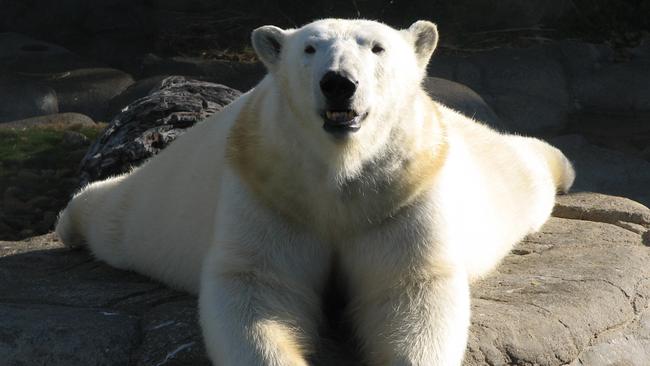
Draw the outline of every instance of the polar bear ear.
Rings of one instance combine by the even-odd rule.
[[[268,26],[263,26],[256,29],[252,32],[252,45],[257,55],[267,68],[272,71],[280,58],[280,54],[283,46],[286,35],[286,32],[282,29],[275,26],[267,25]]]
[[[436,47],[438,42],[438,33],[436,25],[434,23],[427,21],[421,20],[412,24],[408,29],[408,33],[410,33],[412,38],[419,66],[422,68],[426,67],[432,54]]]

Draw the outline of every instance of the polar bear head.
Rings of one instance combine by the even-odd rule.
[[[252,33],[252,44],[258,56],[267,68],[290,111],[313,139],[340,146],[355,140],[376,144],[389,136],[392,129],[413,104],[413,98],[421,89],[421,84],[429,59],[437,44],[438,36],[436,25],[427,21],[417,21],[407,29],[397,30],[381,23],[365,20],[326,19],[313,22],[298,29],[284,30],[274,26],[262,26]]]

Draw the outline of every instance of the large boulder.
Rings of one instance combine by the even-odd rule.
[[[150,77],[158,75],[182,75],[205,81],[213,82],[227,85],[239,90],[246,91],[256,85],[265,75],[267,71],[261,63],[257,62],[239,62],[223,60],[214,60],[192,57],[178,57],[164,58],[151,54],[147,54],[142,61],[142,69],[140,73],[143,77]]]
[[[650,209],[625,198],[583,193],[559,197],[555,212],[556,217],[551,218],[539,233],[530,236],[516,247],[492,275],[473,286],[473,313],[472,330],[465,365],[594,365],[646,365],[650,357],[650,310],[648,300],[650,293],[650,269],[647,265],[650,255],[649,241],[642,239],[650,226]]]
[[[530,236],[520,243],[492,274],[472,286],[472,324],[464,366],[492,365],[595,366],[623,365],[644,366],[650,358],[650,266],[650,242],[642,240],[650,225],[650,209],[624,198],[586,193],[559,197],[555,215],[538,233]],[[151,365],[184,366],[209,365],[197,320],[196,299],[134,273],[117,270],[93,259],[87,251],[66,249],[52,234],[17,242],[0,242],[0,351],[5,365],[46,364],[50,366],[101,365]],[[315,362],[321,365],[356,365],[352,362]],[[337,355],[351,360],[354,355]]]
[[[632,50],[628,60],[617,59],[616,51],[607,46],[575,41],[558,41],[530,48],[505,48],[455,55],[434,56],[429,66],[428,73],[431,77],[441,78],[465,85],[475,91],[496,113],[507,131],[547,138],[571,133],[584,135],[590,142],[618,150],[650,161],[650,126],[647,122],[650,117],[650,60],[647,42]]]
[[[432,77],[426,77],[423,84],[424,88],[431,98],[444,105],[452,109],[459,111],[465,115],[476,120],[487,124],[499,130],[506,130],[503,123],[492,109],[483,99],[483,98],[470,88],[465,85],[452,81],[440,78]]]
[[[50,77],[41,81],[56,91],[59,105],[59,112],[73,112],[85,114],[99,121],[106,121],[113,117],[108,114],[108,105],[110,100],[124,90],[134,82],[133,78],[128,74],[116,69],[100,67],[72,69],[56,77]]]
[[[574,185],[574,190],[591,191],[627,197],[650,207],[650,162],[624,153],[591,144],[581,135],[566,135],[551,139],[550,142],[562,150],[573,163],[577,173]]]
[[[97,262],[87,252],[66,250],[51,234],[19,242],[0,242],[0,291],[3,295],[0,301],[0,351],[5,366],[26,365],[115,365],[154,365],[169,360],[169,365],[208,365],[196,321],[196,299],[185,294],[176,292],[136,274],[116,270]]]
[[[173,140],[184,133],[187,128],[219,111],[242,93],[237,90],[218,84],[188,79],[178,76],[173,76],[160,81],[152,93],[134,102],[126,107],[117,115],[99,138],[94,142],[81,163],[81,185],[110,176],[122,173],[140,164],[163,149]]]
[[[133,78],[127,73],[100,65],[96,62],[88,61],[64,48],[59,46],[16,33],[0,33],[0,122],[59,112],[76,112],[88,115],[94,119],[102,121],[109,118],[107,111],[108,102],[134,82]]]
[[[56,92],[50,87],[42,83],[36,82],[29,82],[9,79],[0,77],[0,123],[10,121],[18,120],[32,117],[57,113],[60,109]]]
[[[557,47],[536,47],[524,49],[504,48],[462,56],[434,56],[429,66],[429,75],[449,79],[466,85],[480,94],[502,120],[507,130],[513,132],[537,135],[553,135],[567,128],[570,107],[570,98],[568,81]]]
[[[650,142],[650,82],[650,60],[639,58],[627,62],[615,64],[601,69],[591,74],[576,79],[573,86],[574,98],[579,105],[573,113],[573,129],[594,135],[605,136],[633,136],[645,138],[645,142]]]
[[[74,126],[81,127],[96,127],[97,125],[92,119],[85,115],[77,113],[62,113],[58,114],[53,114],[45,115],[7,122],[0,124],[0,129],[23,129],[35,127],[70,127]]]
[[[0,33],[0,71],[4,74],[14,72],[22,74],[33,75],[54,74],[67,71],[71,69],[90,66],[89,62],[65,48],[54,44],[30,37],[26,35],[12,32]]]

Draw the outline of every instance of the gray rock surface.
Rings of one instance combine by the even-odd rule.
[[[61,112],[75,112],[85,114],[98,121],[107,121],[114,116],[108,115],[108,105],[110,100],[119,94],[134,82],[133,78],[128,74],[118,70],[109,68],[81,68],[79,69],[72,69],[54,77],[50,76],[42,81],[56,91]]]
[[[54,42],[69,45],[96,59],[111,60],[133,57],[138,48],[150,46],[151,34],[157,30],[157,26],[152,18],[151,8],[146,15],[143,11],[146,1],[122,0],[104,0],[100,2],[89,2],[81,0],[60,0],[56,1],[27,0],[18,2],[3,1],[3,10],[0,14],[0,25],[4,28]]]
[[[204,81],[208,81],[227,85],[239,90],[246,91],[256,85],[266,74],[266,70],[261,63],[248,63],[220,60],[208,60],[196,58],[182,57],[163,58],[150,54],[145,57],[142,62],[142,76],[149,77],[160,75],[182,75],[198,78]]]
[[[579,100],[582,108],[593,109],[600,112],[607,111],[642,111],[650,113],[650,60],[633,60],[628,62],[620,63],[605,67],[584,78],[576,80],[574,88],[575,97]]]
[[[76,112],[86,114],[97,120],[106,120],[113,116],[107,116],[108,102],[134,82],[133,78],[127,73],[114,69],[101,66],[94,62],[90,62],[62,47],[14,33],[0,33],[0,106],[0,121],[14,120],[39,115],[61,112]],[[13,115],[2,109],[8,109]]]
[[[553,217],[542,229],[519,244],[494,273],[472,286],[472,326],[464,366],[487,365],[601,366],[618,365],[645,366],[650,358],[650,255],[650,248],[642,245],[641,235],[611,222],[631,222],[648,229],[650,210],[627,199],[595,194],[583,193],[559,198],[556,213],[564,218]],[[19,242],[0,242],[0,352],[6,365],[15,366],[27,364],[68,365],[208,365],[197,321],[195,298],[169,289],[134,273],[119,271],[94,260],[87,252],[66,250],[51,234]]]
[[[492,275],[473,286],[473,320],[466,365],[639,365],[647,365],[650,360],[650,309],[648,301],[650,294],[650,268],[646,265],[650,257],[650,249],[642,245],[641,234],[611,224],[625,222],[641,224],[646,231],[650,226],[650,209],[628,199],[588,193],[559,196],[554,215],[566,218],[551,218],[539,233],[530,236],[516,247]]]
[[[81,185],[124,172],[141,163],[161,150],[177,137],[184,133],[187,128],[217,112],[240,95],[240,91],[218,84],[198,81],[175,76],[162,80],[151,94],[134,102],[115,117],[103,133],[91,146],[81,164]]]
[[[437,4],[433,9],[441,7],[448,12],[449,16],[461,25],[463,29],[487,29],[491,30],[515,27],[534,27],[544,23],[551,23],[569,14],[574,6],[569,0],[530,0],[526,1],[518,0],[508,0],[495,2],[487,0],[458,0],[453,2]]]
[[[494,274],[473,287],[473,322],[466,365],[608,365],[646,365],[650,357],[648,298],[650,294],[650,270],[647,265],[650,255],[650,249],[641,245],[640,235],[607,223],[553,218],[546,224],[541,233],[532,236],[519,245]],[[627,337],[636,341],[632,343],[623,340]]]
[[[0,336],[11,341],[0,344],[0,352],[6,365],[20,365],[21,361],[31,365],[65,364],[70,365],[124,365],[129,363],[129,355],[138,344],[138,321],[136,317],[98,309],[81,309],[51,304],[46,305],[2,304],[0,308],[0,317],[3,321],[0,327]],[[100,343],[103,346],[94,353],[79,351],[89,349]]]
[[[633,56],[628,60],[616,62],[615,51],[606,46],[574,41],[560,41],[530,48],[502,48],[463,55],[445,56],[434,56],[429,66],[429,75],[447,79],[466,85],[478,93],[505,123],[509,131],[544,136],[551,136],[563,133],[572,132],[605,137],[626,136],[637,140],[650,141],[650,126],[647,122],[650,117],[650,60],[643,51],[649,46],[644,44],[633,50]]]
[[[89,62],[65,48],[57,45],[30,37],[22,34],[10,32],[0,33],[0,74],[15,73],[26,76],[37,76],[45,74],[52,74],[66,71],[73,69],[92,66]]]
[[[118,115],[125,107],[139,99],[142,98],[159,89],[163,80],[171,75],[157,75],[138,80],[135,82],[119,94],[110,100],[108,110],[108,114],[114,117]]]
[[[576,181],[573,187],[574,191],[591,191],[630,198],[650,207],[650,162],[639,158],[627,155],[621,152],[600,147],[589,143],[584,137],[577,135],[567,135],[551,139],[550,142],[563,151],[573,163],[577,173]]]
[[[53,114],[59,112],[59,107],[57,95],[54,89],[42,83],[36,82],[29,82],[13,80],[0,76],[0,123],[10,121],[28,118],[35,116]]]
[[[637,233],[642,235],[650,225],[650,212],[647,207],[635,201],[622,197],[614,199],[610,196],[596,193],[590,193],[581,192],[568,195],[559,196],[553,212],[553,216],[563,218],[587,221],[601,222],[606,223],[613,224]]]
[[[429,75],[446,79],[462,85],[450,87],[441,93],[454,101],[456,93],[467,98],[468,92],[457,93],[465,84],[479,95],[468,100],[484,102],[502,123],[500,130],[550,139],[574,161],[578,171],[575,189],[629,197],[646,205],[650,203],[650,123],[650,60],[644,52],[648,45],[644,43],[635,49],[628,58],[621,61],[610,47],[575,41],[562,41],[525,49],[499,49],[462,55],[446,56],[434,56],[429,66]]]
[[[557,48],[535,47],[524,49],[515,49],[503,48],[474,54],[467,56],[434,56],[429,66],[429,75],[447,78],[467,85],[481,95],[503,121],[509,131],[532,134],[551,134],[562,130],[567,126],[570,103],[569,85],[559,55]]]
[[[173,291],[136,274],[117,270],[95,261],[85,251],[68,251],[51,234],[19,242],[0,242],[0,348],[3,364],[8,366],[31,365],[71,366],[106,365],[208,365],[196,321],[196,300],[188,295]]]
[[[502,122],[489,105],[475,92],[470,88],[462,84],[452,81],[440,78],[432,77],[427,77],[424,81],[424,87],[428,94],[435,100],[446,106],[458,111],[478,121],[484,122],[493,127],[501,130],[505,128]]]
[[[63,127],[72,126],[95,126],[96,124],[92,119],[85,115],[77,113],[59,113],[55,114],[52,114],[18,120],[0,124],[0,128],[26,128],[40,126],[40,127],[55,126]]]
[[[644,39],[639,46],[632,50],[632,53],[637,59],[641,59],[650,60],[650,39]]]
[[[650,141],[650,80],[650,60],[639,59],[623,63],[615,64],[597,71],[592,74],[577,78],[573,85],[574,98],[578,103],[578,107],[573,113],[572,129],[587,134],[607,137],[622,136],[644,137],[646,141]]]

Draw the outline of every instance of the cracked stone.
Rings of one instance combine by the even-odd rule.
[[[596,192],[610,195],[626,197],[650,207],[650,162],[639,158],[632,157],[620,152],[592,145],[584,137],[577,135],[565,135],[551,139],[550,142],[564,152],[567,157],[572,161],[576,170],[576,179],[572,191],[581,191]]]

